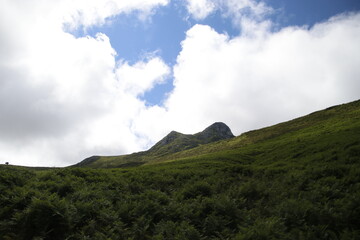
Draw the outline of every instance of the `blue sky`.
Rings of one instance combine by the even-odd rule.
[[[187,11],[184,1],[172,1],[168,6],[160,7],[150,19],[146,21],[139,20],[136,13],[118,15],[112,18],[109,23],[102,26],[91,27],[77,36],[89,35],[94,36],[99,32],[105,33],[110,39],[111,44],[118,54],[117,58],[127,61],[131,64],[143,59],[148,53],[154,53],[162,58],[168,65],[173,66],[176,62],[177,56],[181,50],[181,43],[185,38],[185,32],[195,24],[203,24],[208,25],[220,33],[226,33],[230,36],[236,36],[241,34],[241,30],[233,25],[230,17],[223,17],[221,11],[218,10],[202,20],[197,20],[191,17]],[[281,29],[288,26],[307,26],[310,28],[315,24],[326,20],[333,16],[341,13],[358,11],[360,8],[360,2],[356,0],[304,0],[300,1],[296,0],[268,0],[264,2],[275,10],[266,17],[274,23],[274,31]],[[166,97],[166,93],[170,92],[173,88],[173,80],[170,76],[165,83],[156,85],[151,91],[145,92],[142,98],[148,105],[161,105]]]
[[[30,0],[0,0],[0,152],[3,159],[11,164],[31,166],[64,166],[76,163],[91,155],[120,155],[148,149],[172,130],[191,134],[201,131],[214,122],[225,122],[235,135],[295,118],[334,105],[360,99],[360,4],[359,0],[145,0],[62,0],[52,1]]]

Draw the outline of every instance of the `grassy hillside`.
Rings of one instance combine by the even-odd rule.
[[[307,116],[266,128],[245,133],[234,139],[207,144],[173,154],[173,159],[162,159],[160,163],[130,168],[99,169],[83,168],[70,168],[38,171],[10,166],[0,166],[0,239],[359,239],[360,233],[360,100],[349,104],[333,107]]]
[[[77,167],[106,168],[123,167],[133,167],[145,164],[149,164],[170,159],[174,159],[174,153],[180,152],[217,141],[235,138],[230,129],[225,123],[217,122],[208,127],[204,131],[194,134],[184,134],[174,131],[171,132],[147,151],[135,153],[129,155],[113,156],[93,156],[86,159],[73,166]]]
[[[351,103],[332,107],[325,110],[319,111],[306,116],[265,128],[244,133],[235,138],[228,138],[221,141],[216,141],[212,143],[201,142],[197,139],[193,141],[192,137],[197,135],[187,135],[175,132],[172,132],[148,151],[119,156],[97,156],[86,159],[77,166],[83,166],[95,168],[127,167],[151,164],[175,160],[190,157],[194,157],[210,153],[241,148],[248,145],[275,138],[282,135],[289,136],[284,140],[287,141],[296,138],[300,140],[306,136],[302,136],[305,132],[309,132],[313,135],[318,135],[325,134],[336,131],[358,120],[359,112],[359,101]],[[176,139],[169,144],[162,144],[163,141],[170,137]]]

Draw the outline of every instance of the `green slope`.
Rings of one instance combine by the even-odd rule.
[[[229,128],[225,123],[217,122],[208,127],[203,131],[193,135],[189,134],[184,134],[174,131],[171,132],[147,151],[135,153],[129,155],[115,156],[93,156],[82,161],[74,166],[79,167],[108,168],[113,167],[133,167],[165,160],[171,158],[173,154],[186,150],[198,147],[199,146],[213,142],[234,138],[234,136]]]
[[[137,166],[145,164],[151,164],[207,154],[222,151],[242,148],[249,145],[263,141],[276,139],[277,137],[284,138],[284,141],[290,141],[294,139],[301,145],[301,141],[307,140],[309,136],[316,137],[323,134],[326,136],[347,127],[347,126],[357,122],[359,113],[359,100],[352,103],[336,106],[301,117],[294,120],[282,123],[269,127],[244,133],[235,138],[228,137],[222,141],[208,142],[199,140],[198,134],[192,135],[187,135],[175,132],[172,132],[148,151],[136,153],[128,155],[103,157],[97,156],[86,159],[75,166],[83,166],[96,168],[125,167]],[[170,143],[164,144],[168,139],[174,139]],[[202,135],[199,139],[203,139]]]
[[[41,171],[35,171],[7,166],[0,166],[0,239],[248,239],[359,239],[360,233],[360,100],[313,113],[307,116],[266,128],[245,133],[236,138],[202,145],[183,151],[171,153],[172,157],[161,162],[130,168],[99,169],[83,168],[69,168]]]

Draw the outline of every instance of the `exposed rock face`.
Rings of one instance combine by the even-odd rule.
[[[194,135],[196,136],[200,139],[204,141],[204,143],[207,143],[221,140],[233,138],[234,136],[229,127],[225,124],[221,122],[217,122],[208,127],[203,131]]]
[[[194,148],[202,144],[205,144],[221,140],[229,139],[234,137],[229,127],[225,124],[221,122],[216,122],[201,132],[194,134],[184,134],[174,131],[171,132],[166,136],[154,145],[153,147],[146,151],[135,153],[129,155],[125,155],[121,160],[132,159],[122,164],[118,165],[118,167],[129,167],[142,165],[146,162],[148,158],[156,158],[168,155],[174,153]],[[90,165],[101,158],[98,156],[92,156],[73,166],[80,167]]]
[[[170,153],[181,151],[196,147],[201,144],[205,144],[221,140],[233,138],[234,136],[231,131],[229,127],[225,124],[221,122],[217,122],[209,126],[204,131],[197,133],[193,135],[189,134],[184,134],[174,131],[171,132],[161,140],[152,147],[149,151],[160,155],[164,155]]]

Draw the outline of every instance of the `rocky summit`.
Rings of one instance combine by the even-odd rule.
[[[243,133],[237,137],[231,138],[232,132],[223,123],[216,123],[199,133],[192,135],[171,132],[150,150],[128,155],[89,158],[76,168],[36,169],[0,164],[0,239],[145,239],[280,239],[360,239],[360,100],[348,104],[331,107],[296,119],[264,128]],[[175,152],[183,147],[192,149]],[[220,138],[224,140],[203,144]]]
[[[219,122],[217,122],[208,127],[203,131],[194,135],[199,139],[203,140],[205,142],[203,143],[208,143],[221,140],[228,139],[235,137],[231,131],[231,130],[225,123]]]
[[[156,152],[160,155],[168,154],[169,153],[173,153],[189,149],[196,147],[200,145],[222,140],[229,139],[235,137],[232,133],[229,127],[224,123],[220,122],[216,122],[201,132],[194,134],[184,134],[174,131],[171,132],[152,147],[149,151],[152,152]]]
[[[194,134],[185,134],[174,131],[172,131],[147,151],[135,153],[128,155],[106,157],[94,156],[86,159],[75,165],[79,167],[86,166],[99,166],[104,164],[108,167],[123,167],[136,166],[151,162],[160,161],[158,160],[164,159],[173,154],[198,147],[199,146],[223,140],[231,139],[235,137],[228,126],[224,123],[220,122],[216,122],[205,129],[201,132]]]

